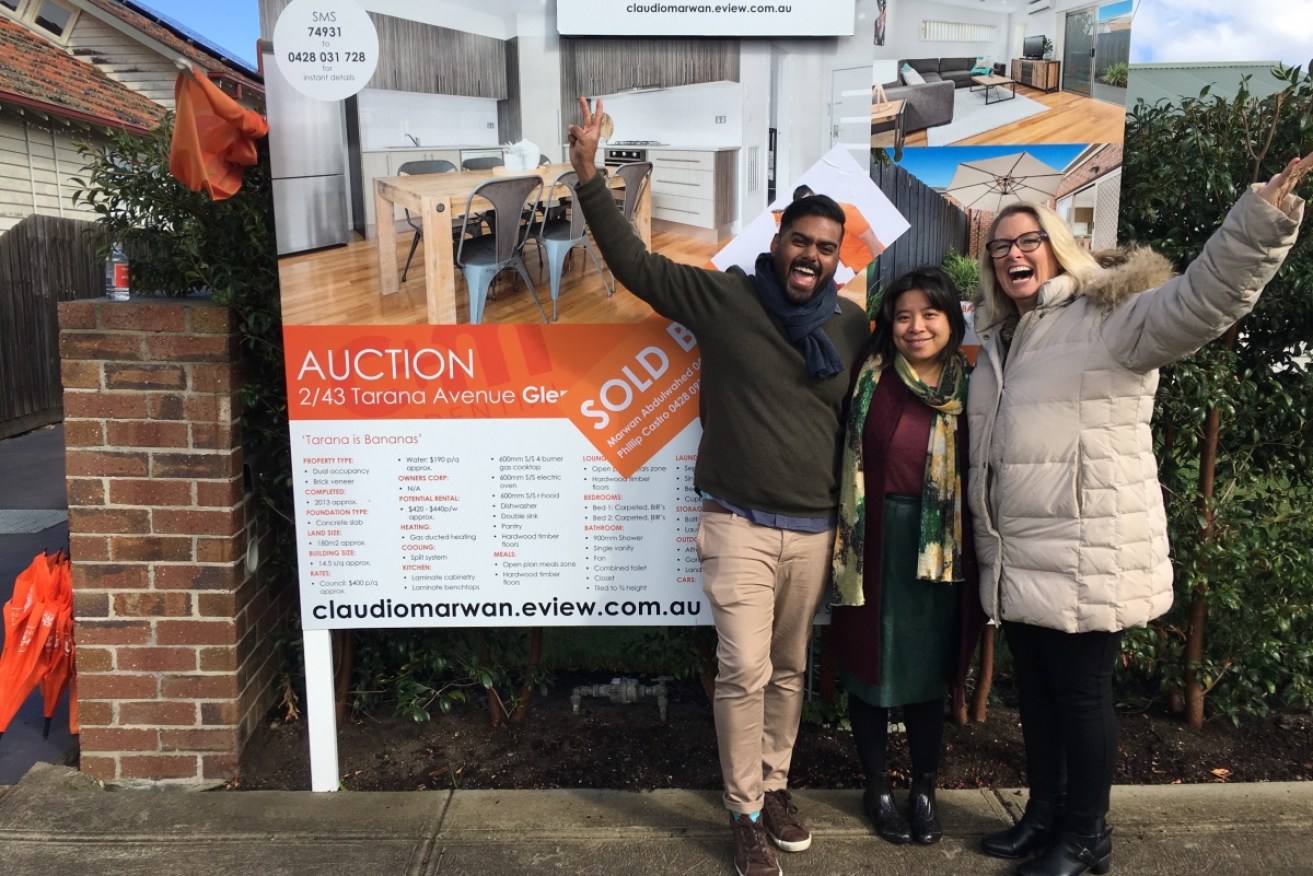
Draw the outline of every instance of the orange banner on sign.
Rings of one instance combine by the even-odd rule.
[[[693,336],[681,325],[655,315],[642,323],[596,325],[286,326],[284,335],[291,420],[503,419],[566,418],[627,478],[696,418],[699,360]]]
[[[697,418],[700,362],[692,333],[678,323],[656,316],[632,327],[636,330],[618,343],[580,379],[572,396],[577,403],[566,406],[567,415],[608,461],[627,478]]]

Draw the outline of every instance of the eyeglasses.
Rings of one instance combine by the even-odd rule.
[[[1009,253],[1014,244],[1022,252],[1031,252],[1037,249],[1041,243],[1050,239],[1046,232],[1040,231],[1024,234],[1014,239],[995,239],[987,242],[984,247],[992,259],[1001,259]]]

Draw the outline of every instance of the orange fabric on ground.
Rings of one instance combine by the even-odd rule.
[[[170,172],[193,191],[205,189],[215,201],[233,196],[240,188],[245,167],[257,163],[256,141],[267,134],[268,126],[264,118],[257,113],[242,106],[225,93],[202,72],[196,75],[184,71],[179,74],[175,87],[176,117],[170,156]]]

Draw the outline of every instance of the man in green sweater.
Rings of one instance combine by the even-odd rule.
[[[785,851],[804,851],[812,841],[786,788],[803,701],[803,678],[813,619],[828,585],[835,522],[842,408],[849,384],[849,369],[869,334],[867,317],[857,305],[839,297],[833,280],[844,232],[844,211],[828,196],[797,200],[785,211],[769,252],[759,255],[754,276],[735,268],[722,272],[679,264],[648,251],[618,210],[595,164],[603,110],[581,98],[582,124],[570,126],[570,160],[579,177],[578,197],[592,232],[616,279],[660,314],[683,324],[697,337],[701,359],[701,440],[694,482],[704,498],[697,539],[704,586],[719,637],[714,711],[720,759],[734,842],[734,863],[739,876],[770,876],[781,872],[769,840]]]

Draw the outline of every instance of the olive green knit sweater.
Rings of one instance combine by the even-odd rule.
[[[809,374],[802,350],[790,342],[783,327],[761,307],[751,278],[736,267],[724,272],[683,265],[647,251],[618,210],[600,175],[577,189],[579,198],[596,241],[616,279],[663,316],[679,321],[697,336],[702,363],[700,413],[703,430],[694,477],[698,489],[745,508],[795,516],[825,516],[836,508],[842,410],[849,386],[852,362],[868,336],[868,318],[858,306],[840,296],[840,309],[824,328],[844,360],[841,374],[820,380]]]

